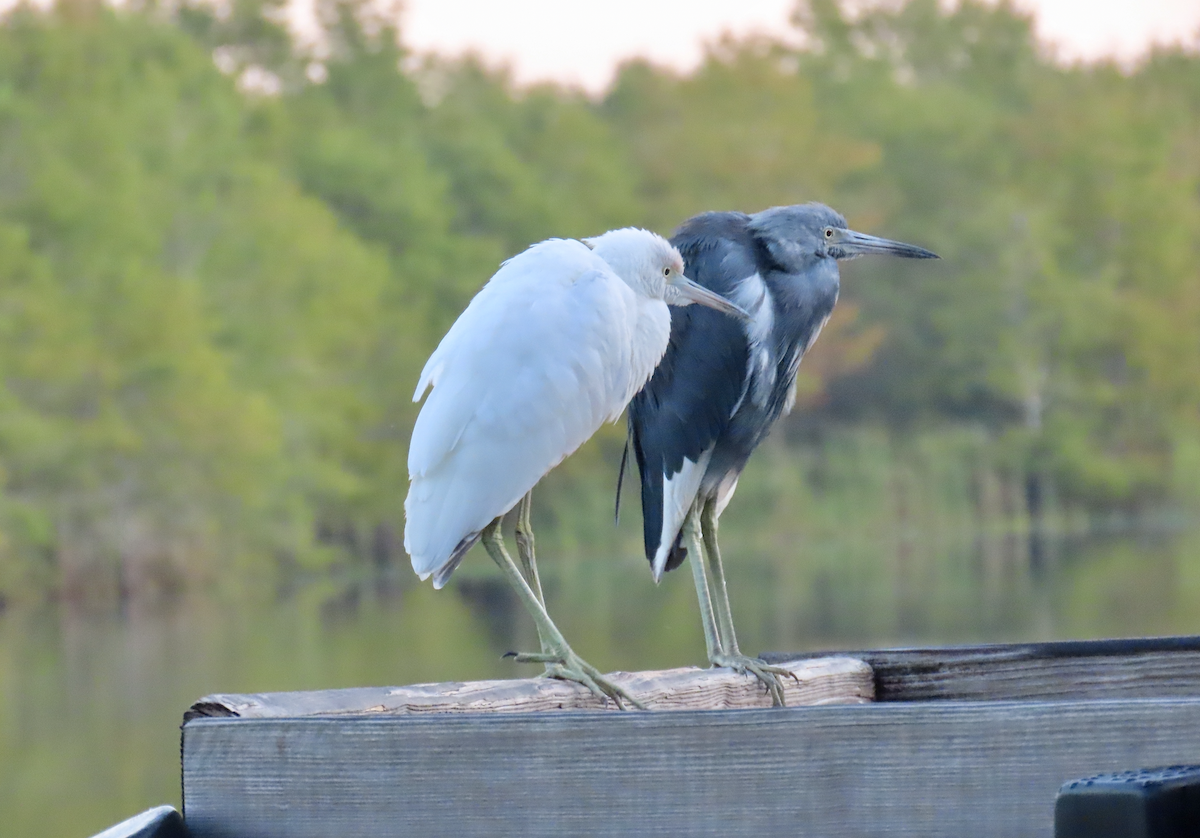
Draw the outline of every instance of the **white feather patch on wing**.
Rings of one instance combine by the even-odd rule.
[[[670,550],[695,500],[712,454],[712,449],[708,449],[694,462],[685,458],[680,471],[672,476],[664,475],[663,490],[663,524],[658,546],[652,566],[653,576],[656,582],[662,577]]]
[[[746,377],[748,390],[753,403],[761,407],[765,406],[770,397],[775,378],[775,373],[771,349],[771,341],[774,324],[774,309],[772,297],[766,284],[759,273],[755,273],[738,282],[729,297],[752,317],[750,321],[744,324],[749,346]],[[733,412],[737,410],[745,396],[744,392]]]
[[[719,485],[716,493],[715,510],[715,515],[718,519],[728,505],[733,496],[738,484],[739,475],[736,473],[730,473],[723,479]]]
[[[796,388],[795,381],[803,355],[811,349],[822,330],[831,318],[827,315],[816,328],[804,348],[797,347],[789,360],[787,375],[793,383],[789,390],[782,412],[782,416],[788,416],[794,407],[796,399]]]
[[[828,323],[831,318],[831,314],[825,316],[815,329],[804,349],[805,353],[810,350],[815,343],[821,332]],[[800,363],[797,359],[797,365]]]

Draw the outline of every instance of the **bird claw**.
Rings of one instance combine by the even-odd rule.
[[[519,663],[538,663],[549,664],[563,661],[560,655],[544,653],[523,653],[510,651],[501,656],[504,658],[510,658]]]
[[[791,677],[799,683],[799,676],[794,672],[782,667],[770,665],[760,659],[747,656],[739,653],[729,654],[717,653],[710,661],[713,666],[730,668],[741,675],[753,675],[762,683],[772,698],[772,707],[786,707],[782,683],[779,676]]]
[[[509,652],[503,656],[519,663],[543,663],[547,667],[542,676],[577,683],[585,687],[601,701],[612,700],[621,711],[627,709],[627,704],[642,710],[648,709],[645,704],[632,696],[625,690],[608,679],[593,666],[585,661],[568,648],[561,654],[552,652],[534,653],[523,653]]]

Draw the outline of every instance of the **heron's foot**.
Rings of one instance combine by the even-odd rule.
[[[772,706],[781,707],[785,706],[784,694],[781,677],[790,677],[799,681],[798,676],[792,671],[782,667],[770,665],[760,659],[747,656],[740,653],[718,653],[713,655],[710,662],[717,667],[727,667],[742,675],[753,675],[763,684],[772,698]]]
[[[543,663],[547,667],[544,676],[577,683],[589,689],[595,696],[603,701],[612,700],[620,710],[628,709],[627,705],[643,710],[648,709],[645,704],[630,695],[626,690],[610,681],[596,668],[582,659],[567,646],[560,652],[526,653],[510,653],[506,656],[522,663]]]

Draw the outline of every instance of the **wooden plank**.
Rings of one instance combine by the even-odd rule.
[[[1169,637],[887,650],[838,653],[867,661],[875,672],[876,701],[957,700],[1081,699],[1200,696],[1200,637]],[[772,662],[810,657],[802,654],[766,653],[763,658]]]
[[[1056,792],[1065,780],[1134,767],[1194,762],[1200,757],[1200,699],[1135,699],[1079,702],[915,702],[739,711],[519,713],[191,720],[183,728],[183,778],[186,821],[197,838],[412,835],[429,836],[692,835],[921,836],[1051,836]]]
[[[526,712],[593,709],[617,710],[613,703],[603,703],[581,685],[545,678],[457,682],[386,688],[359,688],[310,692],[210,695],[197,702],[185,715],[185,720],[208,716],[231,716],[263,718],[353,714],[413,714],[482,712]],[[611,679],[654,710],[741,709],[772,706],[765,688],[754,677],[735,674],[732,670],[689,667],[656,672],[612,673]],[[844,657],[830,657],[785,664],[797,677],[782,679],[788,706],[867,702],[873,697],[873,673],[864,662]]]

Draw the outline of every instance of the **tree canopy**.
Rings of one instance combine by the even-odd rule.
[[[46,10],[18,6],[0,23],[0,596],[165,589],[212,582],[233,566],[250,575],[333,560],[340,551],[396,550],[416,373],[448,325],[502,260],[544,237],[589,235],[632,223],[666,233],[695,212],[819,200],[843,210],[854,228],[920,243],[944,256],[936,267],[865,261],[844,269],[840,313],[803,366],[795,426],[881,426],[898,435],[955,424],[986,428],[996,461],[1049,482],[1063,499],[1096,510],[1194,503],[1200,496],[1200,54],[1160,49],[1135,66],[1059,64],[1012,3],[922,1],[869,5],[855,13],[834,0],[799,2],[793,20],[803,39],[719,41],[696,72],[684,76],[641,60],[627,64],[601,99],[548,84],[524,89],[478,60],[409,55],[392,15],[363,0],[323,0],[317,44],[295,44],[270,2],[238,0],[227,7],[143,3],[115,10],[94,0],[65,0]],[[597,465],[594,451],[564,465],[565,479]]]

